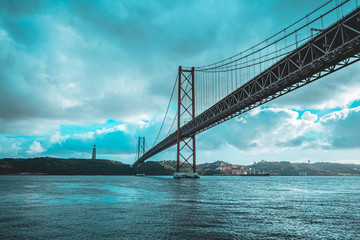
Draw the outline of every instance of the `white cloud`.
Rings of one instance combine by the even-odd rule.
[[[93,132],[88,132],[86,133],[79,133],[81,134],[77,133],[73,134],[72,137],[74,139],[86,140],[89,139],[94,139],[94,137],[95,133]]]
[[[305,111],[302,116],[301,119],[304,121],[311,122],[315,122],[318,118],[317,114],[314,114],[309,111]]]
[[[360,64],[356,63],[352,65],[340,70],[301,88],[266,104],[268,106],[289,108],[298,110],[315,109],[321,110],[326,109],[345,108],[350,106],[355,101],[360,100]]]
[[[66,140],[66,139],[70,138],[70,134],[65,135],[61,135],[60,132],[58,132],[54,133],[54,134],[50,136],[50,142],[51,144],[55,143],[59,143],[60,144]]]
[[[347,109],[336,111],[326,115],[319,120],[322,126],[324,136],[325,136],[328,142],[328,147],[339,149],[359,149],[360,147],[360,111],[360,107],[355,108]]]
[[[109,133],[120,131],[121,132],[128,133],[127,128],[127,124],[121,124],[110,128],[106,128],[98,129],[94,131],[90,131],[85,133],[75,133],[71,135],[61,136],[57,133],[53,135],[52,136],[52,143],[60,143],[68,139],[78,139],[82,140],[95,139],[96,137],[96,135],[105,135]]]
[[[123,125],[118,125],[111,128],[104,128],[96,130],[96,134],[103,134],[113,132],[119,131],[126,132],[127,128],[127,125],[125,124],[121,124]]]
[[[249,153],[253,152],[256,154],[260,153],[282,151],[289,148],[316,148],[324,144],[322,138],[318,136],[322,126],[317,122],[318,116],[306,110],[300,118],[297,111],[281,108],[259,108],[257,110],[241,116],[224,124],[220,127],[209,130],[209,133],[204,133],[199,143],[200,148],[215,149],[223,147],[229,148],[228,144],[241,151]]]
[[[326,122],[331,122],[331,121],[335,122],[343,120],[345,120],[348,118],[349,114],[352,114],[360,112],[360,107],[355,107],[357,108],[348,109],[344,109],[330,113],[322,117],[320,120],[321,123],[326,124]]]
[[[299,117],[299,113],[293,110],[278,108],[271,108],[259,109],[250,114],[245,114],[235,119],[225,123],[220,127],[216,127],[198,135],[198,158],[199,162],[222,160],[229,161],[233,163],[249,163],[263,159],[271,161],[289,161],[306,162],[308,158],[313,162],[318,162],[322,161],[348,163],[360,163],[359,150],[360,152],[360,107],[359,107],[332,112],[320,118],[315,114],[308,110]]]
[[[35,141],[30,145],[29,150],[26,151],[26,154],[31,155],[40,154],[44,152],[46,150],[41,146],[40,142],[36,141]]]
[[[10,148],[14,155],[17,155],[18,153],[21,149],[21,148],[18,143],[13,143],[10,147]]]
[[[140,120],[142,121],[138,121],[137,124],[140,129],[149,127],[150,125],[151,124],[147,121]]]

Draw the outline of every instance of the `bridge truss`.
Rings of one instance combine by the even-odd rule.
[[[270,101],[332,73],[350,65],[360,60],[360,8],[356,7],[355,10],[351,11],[336,22],[328,27],[323,29],[310,29],[313,31],[318,31],[316,35],[311,34],[308,40],[299,45],[297,39],[295,49],[276,58],[276,62],[265,69],[205,110],[154,146],[137,160],[134,164],[135,166],[158,153],[180,142],[191,138],[195,139],[195,135]],[[244,68],[234,57],[222,61],[214,64],[196,68],[178,68],[185,72],[190,72],[212,74],[217,76]],[[323,17],[330,12],[338,10],[344,4],[350,1],[344,1],[339,5],[313,21]],[[264,48],[259,49],[251,53],[237,59],[247,59],[251,54],[260,53]],[[272,43],[272,45],[292,34],[297,38],[298,30]],[[309,22],[299,29],[305,28],[313,22]],[[178,115],[178,122],[180,118]]]

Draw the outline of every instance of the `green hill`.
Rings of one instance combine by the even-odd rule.
[[[38,158],[19,159],[8,158],[0,159],[0,174],[37,174],[60,175],[132,175],[137,169],[133,169],[130,165],[115,161],[98,159],[94,160],[88,159],[68,159],[44,157]],[[326,163],[316,163],[312,164],[302,163],[293,163],[282,161],[284,162],[259,162],[251,165],[243,166],[243,171],[267,172],[274,176],[297,176],[301,175],[314,176],[328,176],[351,175],[360,176],[360,165],[352,164]],[[221,161],[217,161],[212,163],[197,164],[197,172],[201,175],[207,176],[216,175],[231,175],[231,169],[239,169],[240,166]],[[176,170],[176,161],[170,160],[165,161],[149,161],[145,162],[145,175],[172,175]],[[192,170],[189,165],[184,164],[180,171],[192,172]],[[225,170],[219,170],[220,168]]]
[[[19,159],[14,159],[10,158],[0,159],[0,174],[8,174],[31,173],[40,173],[52,175],[132,175],[132,168],[128,165],[115,161],[97,159],[93,160],[87,159],[67,159],[44,157],[39,158]]]

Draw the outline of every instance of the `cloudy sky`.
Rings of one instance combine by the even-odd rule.
[[[149,147],[153,143],[161,123],[175,79],[178,65],[199,66],[217,61],[240,51],[284,28],[292,22],[302,17],[325,1],[308,0],[298,1],[276,0],[231,0],[221,1],[199,0],[188,1],[114,0],[95,1],[79,0],[70,1],[32,0],[24,1],[0,0],[0,157],[26,157],[45,156],[90,158],[93,143],[97,145],[98,158],[111,159],[131,164],[135,159],[137,136],[145,136]],[[246,164],[263,159],[269,161],[316,162],[325,161],[345,163],[360,163],[360,64],[355,64],[340,71],[203,133],[198,136],[198,163],[222,160],[239,164]],[[157,156],[151,160],[175,159],[174,147]]]

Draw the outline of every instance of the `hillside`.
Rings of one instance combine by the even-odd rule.
[[[148,175],[172,175],[176,170],[176,161],[172,160],[168,160],[166,161],[149,161],[145,162],[145,174]],[[233,167],[238,167],[237,165],[233,165],[225,162],[220,161],[216,161],[218,162],[199,164],[197,166],[197,172],[201,175],[227,175],[215,170],[218,168],[222,166],[230,168]],[[181,171],[186,172],[191,172],[192,170],[188,164],[185,164],[181,167]]]
[[[260,162],[250,165],[242,166],[242,171],[251,172],[264,172],[269,173],[273,176],[297,176],[301,175],[312,176],[328,176],[351,175],[360,176],[360,165],[352,164],[326,163],[316,163],[312,164],[304,163],[292,163],[284,161],[282,162]],[[240,166],[221,161],[217,161],[212,163],[197,164],[197,172],[201,175],[205,176],[218,175],[234,175],[231,170],[240,168]],[[176,161],[164,161],[156,162],[148,161],[145,165],[145,175],[170,175],[176,171]],[[188,165],[184,165],[181,171],[192,171]],[[223,170],[219,170],[220,167]]]
[[[0,174],[37,174],[60,175],[131,175],[135,172],[130,165],[115,161],[98,159],[94,160],[88,159],[66,159],[58,158],[43,157],[39,158],[19,159],[8,158],[0,159]],[[278,162],[260,162],[245,166],[236,165],[221,161],[217,161],[212,163],[197,164],[197,172],[201,175],[205,176],[218,175],[239,175],[241,170],[242,172],[264,172],[269,173],[273,176],[297,176],[301,175],[312,176],[330,176],[349,175],[360,176],[360,165],[350,164],[328,163],[316,163],[312,164],[302,163]],[[170,160],[165,161],[147,161],[145,164],[145,175],[172,175],[176,170],[176,161]],[[186,164],[180,170],[190,172],[191,168]]]
[[[0,159],[0,174],[7,174],[30,173],[42,173],[52,175],[132,175],[132,168],[128,165],[119,162],[107,160],[95,159],[97,160],[83,159],[67,159],[44,157],[39,158],[19,159],[14,159],[10,158]]]
[[[316,163],[312,164],[304,163],[293,163],[282,161],[284,162],[259,162],[246,167],[249,168],[256,169],[256,171],[265,171],[271,173],[271,175],[286,176],[298,176],[302,174],[306,173],[307,176],[326,176],[349,175],[360,175],[360,165],[350,164],[328,163]]]

